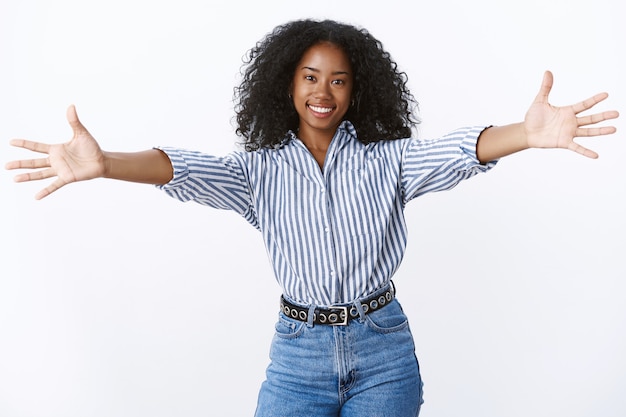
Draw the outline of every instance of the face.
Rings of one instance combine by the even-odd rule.
[[[323,42],[310,47],[304,54],[296,68],[292,85],[292,95],[295,108],[299,116],[299,135],[301,139],[319,137],[331,139],[350,106],[353,81],[352,69],[348,58],[344,51],[337,46],[328,42]]]

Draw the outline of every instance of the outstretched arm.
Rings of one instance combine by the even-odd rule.
[[[38,180],[57,177],[52,183],[37,193],[36,198],[41,199],[62,187],[73,182],[82,181],[102,177],[135,182],[155,184],[165,184],[172,178],[172,167],[168,157],[161,151],[154,149],[133,153],[119,153],[102,151],[97,142],[79,120],[74,106],[70,106],[67,111],[67,118],[73,132],[73,138],[67,143],[53,145],[21,139],[15,139],[11,141],[11,145],[47,155],[47,157],[13,161],[6,164],[6,169],[27,169],[32,171],[16,175],[14,181],[19,182]]]
[[[582,117],[578,114],[590,109],[607,98],[608,93],[601,93],[574,105],[559,107],[552,106],[547,100],[553,84],[552,72],[546,71],[544,75],[542,84],[539,92],[527,113],[523,122],[504,126],[487,128],[480,136],[477,146],[477,157],[483,163],[497,159],[528,148],[562,148],[571,150],[591,158],[598,158],[597,153],[580,145],[573,140],[577,137],[583,137],[607,135],[615,132],[616,128],[612,126],[600,127],[585,127],[595,125],[603,121],[619,117],[619,113],[615,111],[608,111]]]

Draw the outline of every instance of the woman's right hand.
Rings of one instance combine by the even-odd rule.
[[[73,131],[73,137],[69,142],[61,144],[48,144],[21,139],[11,139],[11,145],[47,155],[47,157],[12,161],[6,164],[6,169],[26,169],[32,172],[19,174],[14,177],[16,183],[57,177],[54,181],[36,194],[35,199],[42,199],[62,187],[73,182],[88,180],[104,176],[106,168],[104,154],[95,139],[81,123],[78,118],[75,108],[72,104],[67,110],[67,119]]]

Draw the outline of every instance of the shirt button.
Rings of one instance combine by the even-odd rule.
[[[329,232],[329,228],[327,227],[325,227],[324,230],[327,234]]]

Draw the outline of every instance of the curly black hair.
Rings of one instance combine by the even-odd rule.
[[[243,147],[248,151],[276,147],[282,142],[289,131],[298,131],[299,119],[289,94],[297,64],[308,48],[321,42],[328,41],[342,48],[349,58],[354,74],[352,96],[354,103],[343,117],[354,124],[360,141],[366,143],[410,137],[412,128],[419,122],[414,116],[417,103],[407,87],[407,77],[383,48],[382,43],[371,35],[367,30],[331,20],[318,21],[308,19],[292,21],[277,27],[246,54],[242,71],[242,82],[235,90],[236,133],[244,138]]]

